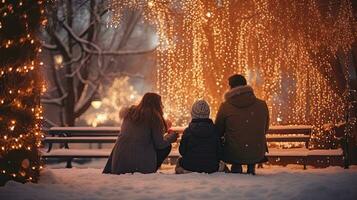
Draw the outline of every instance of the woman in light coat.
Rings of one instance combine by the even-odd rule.
[[[178,134],[176,133],[168,133],[165,138],[163,133],[167,132],[167,126],[163,116],[163,108],[160,95],[153,93],[146,93],[138,105],[130,107],[125,113],[120,135],[119,135],[111,154],[105,167],[103,173],[119,174],[139,172],[142,173],[153,173],[158,170],[165,159],[169,154],[171,150],[171,144],[177,140]]]

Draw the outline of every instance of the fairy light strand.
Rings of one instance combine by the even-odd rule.
[[[322,125],[329,123],[335,124],[343,120],[345,110],[342,92],[338,90],[336,77],[333,73],[331,61],[335,59],[338,51],[348,52],[354,40],[353,27],[356,23],[353,17],[351,2],[347,0],[343,0],[338,3],[331,1],[306,0],[300,1],[280,0],[224,1],[188,0],[181,1],[175,0],[122,1],[112,0],[111,5],[114,16],[110,23],[116,24],[120,23],[120,15],[125,8],[142,9],[146,21],[155,25],[159,39],[159,46],[157,52],[158,68],[156,84],[159,92],[164,97],[165,109],[169,117],[175,120],[176,125],[184,125],[188,123],[190,107],[196,98],[205,98],[211,103],[213,117],[227,89],[227,78],[234,73],[241,73],[247,77],[249,82],[254,88],[257,96],[267,101],[271,116],[271,124],[276,125],[309,124],[314,125],[316,131],[314,137],[318,141],[324,139],[321,129]],[[323,147],[317,142],[318,147]]]
[[[38,181],[39,171],[42,167],[38,149],[41,145],[41,140],[43,136],[40,129],[40,125],[42,118],[42,108],[40,104],[40,95],[46,88],[40,76],[40,69],[43,63],[37,59],[37,54],[41,52],[40,42],[34,34],[38,27],[46,25],[46,21],[43,17],[45,0],[26,1],[16,0],[12,1],[8,0],[1,0],[0,5],[1,9],[0,14],[1,17],[0,22],[0,49],[1,53],[0,70],[0,157],[1,160],[0,169],[1,181],[12,180],[23,182],[29,181],[34,182]],[[18,30],[14,30],[9,26],[13,26],[16,21]]]

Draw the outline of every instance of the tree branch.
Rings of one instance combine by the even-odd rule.
[[[41,45],[45,48],[49,50],[57,50],[58,49],[57,45],[49,44],[48,44],[44,42],[43,41]]]
[[[91,104],[91,102],[93,98],[99,87],[99,84],[98,84],[90,91],[89,91],[89,95],[85,95],[88,97],[86,97],[83,95],[82,95],[80,100],[76,103],[74,114],[76,118],[80,116],[88,109]],[[89,90],[89,84],[88,86],[87,84],[85,90]]]
[[[67,93],[62,96],[57,98],[41,98],[41,103],[50,104],[55,104],[61,106],[63,106],[63,101],[68,95]]]
[[[81,38],[75,34],[73,30],[72,30],[64,21],[63,26],[65,29],[80,46],[81,44],[81,46],[86,53],[97,55],[131,55],[144,54],[155,51],[157,47],[157,45],[155,48],[147,50],[127,50],[107,51],[102,51],[101,48],[92,42],[89,41]],[[91,50],[86,47],[85,45],[88,45],[94,48],[96,50]]]

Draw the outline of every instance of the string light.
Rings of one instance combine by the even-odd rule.
[[[42,24],[44,0],[10,1],[2,0],[0,14],[2,16],[0,24],[0,49],[3,60],[0,63],[0,84],[4,92],[0,94],[0,119],[1,123],[0,128],[0,170],[4,175],[0,181],[6,181],[6,179],[11,179],[22,182],[31,181],[36,181],[39,174],[39,167],[41,164],[38,148],[41,143],[42,134],[39,126],[42,116],[42,108],[40,104],[40,98],[43,83],[40,74],[40,67],[44,64],[37,59],[37,53],[41,52],[40,46],[41,44],[34,34]],[[7,26],[13,26],[15,21],[18,28],[15,30]],[[19,162],[21,166],[13,166]],[[12,62],[8,62],[10,56]],[[12,33],[10,30],[19,32]],[[35,166],[35,170],[31,169]],[[13,56],[14,52],[17,55]]]
[[[321,128],[323,124],[330,123],[335,124],[343,120],[345,110],[343,97],[337,86],[337,78],[333,73],[331,61],[335,58],[338,51],[349,51],[354,40],[352,25],[354,21],[351,4],[349,0],[342,0],[337,4],[331,1],[306,0],[302,3],[285,0],[254,0],[250,3],[243,1],[220,1],[218,6],[215,1],[198,0],[170,1],[151,0],[146,2],[137,0],[112,0],[110,6],[113,13],[111,25],[120,25],[123,10],[127,8],[138,8],[142,10],[146,21],[156,26],[158,38],[157,59],[158,70],[156,83],[158,91],[163,97],[166,114],[173,120],[175,125],[186,125],[190,118],[190,107],[197,98],[204,98],[210,102],[213,117],[216,113],[223,96],[227,89],[227,78],[234,73],[240,73],[246,76],[250,85],[254,87],[256,96],[267,101],[273,125],[310,124],[314,126],[317,140],[324,140]]]

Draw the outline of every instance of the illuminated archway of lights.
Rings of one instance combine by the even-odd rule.
[[[318,128],[327,123],[336,123],[343,120],[344,106],[344,101],[340,91],[337,86],[337,79],[334,75],[331,63],[336,57],[338,51],[346,52],[350,49],[355,37],[352,26],[356,23],[353,18],[351,4],[348,0],[335,1],[301,0],[250,0],[246,1],[228,0],[151,0],[147,1],[133,0],[112,0],[111,7],[114,13],[111,25],[119,25],[122,9],[129,8],[140,9],[148,22],[155,24],[159,38],[157,82],[158,91],[164,97],[166,113],[179,124],[186,124],[189,119],[189,113],[193,101],[198,98],[204,98],[210,102],[214,116],[224,93],[227,89],[227,78],[234,73],[241,73],[248,77],[248,83],[254,87],[257,96],[267,101],[270,109],[272,124],[311,124]]]

